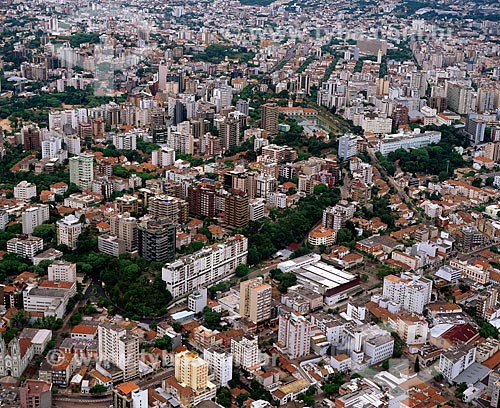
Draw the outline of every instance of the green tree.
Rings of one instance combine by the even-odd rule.
[[[204,310],[204,326],[212,330],[214,330],[221,328],[220,327],[221,318],[222,314],[218,312],[216,312],[212,309],[207,307]]]
[[[107,391],[108,389],[107,387],[101,384],[97,384],[95,385],[88,391],[92,394],[102,393]]]
[[[54,242],[56,237],[56,226],[52,224],[43,224],[36,226],[33,230],[33,231],[32,235],[42,238],[46,244],[47,243]]]
[[[217,395],[216,397],[217,403],[224,407],[225,408],[230,408],[232,404],[232,395],[230,390],[226,387],[222,387],[217,391]]]
[[[473,185],[471,186],[477,187],[481,187],[482,181],[482,179],[478,177],[474,179],[471,184]]]
[[[244,264],[241,264],[236,268],[235,273],[237,277],[243,277],[247,276],[249,272],[249,268],[248,265]]]

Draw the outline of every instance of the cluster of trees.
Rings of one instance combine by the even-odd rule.
[[[154,347],[162,350],[166,350],[170,352],[172,351],[172,339],[168,336],[166,335],[160,338],[156,338],[153,342],[149,343],[145,343],[141,344],[141,349],[149,349],[150,347]]]
[[[206,307],[204,310],[204,326],[212,330],[221,330],[222,328],[220,324],[222,315],[222,313],[217,312],[212,309],[213,308]]]
[[[315,402],[314,396],[316,393],[316,389],[314,386],[310,386],[306,391],[306,392],[299,395],[298,398],[307,406],[314,406]]]
[[[255,56],[254,52],[249,51],[244,47],[229,46],[218,44],[212,44],[205,48],[204,52],[197,54],[197,58],[203,61],[209,62],[215,64],[222,62],[227,56],[230,59],[237,59],[243,62],[247,62]]]
[[[55,108],[61,108],[63,104],[74,105],[84,105],[87,107],[95,107],[103,104],[109,102],[110,98],[106,97],[95,96],[91,86],[84,90],[69,87],[63,92],[46,95],[36,95],[29,98],[15,98],[0,100],[0,119],[9,118],[13,124],[14,128],[18,126],[18,117],[25,121],[34,122],[42,126],[47,126],[48,122],[48,110]]]
[[[324,392],[328,395],[330,396],[338,394],[340,386],[344,384],[344,379],[341,373],[336,373],[331,376],[327,380],[321,387]]]
[[[286,272],[284,273],[279,269],[274,269],[270,271],[270,273],[271,277],[275,280],[279,281],[278,290],[283,293],[286,293],[288,288],[297,284],[297,276],[293,273]]]
[[[383,280],[386,276],[393,275],[398,275],[401,271],[400,267],[393,266],[389,264],[383,263],[377,265],[377,270],[376,275],[378,279]]]
[[[93,247],[89,249],[84,243],[90,241],[88,237],[77,240],[79,244],[82,240],[81,250],[65,254],[64,259],[77,264],[78,270],[94,278],[99,278],[104,283],[106,291],[111,301],[120,308],[120,312],[124,313],[126,317],[137,319],[143,316],[161,316],[167,314],[167,307],[172,299],[172,295],[166,288],[165,282],[161,278],[161,270],[162,264],[157,262],[149,262],[140,257],[132,257],[128,254],[121,255],[118,259],[101,253],[96,253]]]
[[[288,120],[281,118],[281,122],[289,125],[291,129],[287,132],[280,132],[273,140],[274,143],[281,145],[287,145],[295,148],[300,152],[307,151],[308,155],[321,156],[323,150],[336,148],[337,142],[335,138],[332,138],[326,142],[321,139],[313,138],[315,137],[308,138],[303,132],[303,127],[298,124],[295,120]]]
[[[80,47],[81,44],[87,43],[91,44],[95,44],[99,43],[100,39],[100,35],[96,33],[76,33],[69,36],[61,36],[60,39],[64,40],[69,42],[72,47],[76,48]]]
[[[269,402],[276,407],[276,401],[272,397],[271,393],[267,390],[257,381],[253,380],[250,385],[250,392],[245,392],[241,393],[236,397],[235,402],[236,406],[242,407],[247,399],[251,398],[254,400],[264,400]],[[218,404],[225,408],[230,408],[233,404],[232,399],[232,395],[231,390],[227,387],[220,387],[217,392],[216,400]],[[229,384],[235,383],[234,379],[235,375],[238,371],[233,367],[233,381]]]
[[[249,238],[249,245],[248,264],[253,265],[258,264],[262,260],[270,258],[276,251],[285,247],[294,242],[301,242],[309,231],[321,218],[323,209],[328,206],[335,205],[340,199],[340,192],[338,188],[328,189],[323,193],[302,198],[296,207],[287,209],[277,215],[275,220],[267,219],[249,223],[249,225],[242,230],[243,234]]]

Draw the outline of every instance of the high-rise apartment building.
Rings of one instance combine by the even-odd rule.
[[[475,145],[483,142],[484,140],[487,122],[478,118],[477,118],[475,114],[469,114],[466,121],[465,129],[465,133],[469,139],[471,143]]]
[[[172,294],[176,298],[186,295],[197,289],[210,286],[215,283],[228,278],[234,274],[236,268],[241,264],[246,264],[248,251],[248,239],[241,235],[235,235],[222,243],[206,247],[190,255],[185,256],[165,265],[162,270],[162,279],[166,282],[167,288]]]
[[[187,222],[189,214],[189,203],[179,198],[166,195],[158,195],[151,198],[148,203],[148,212],[152,217],[159,218],[168,218],[173,224],[182,224]]]
[[[129,213],[127,212],[122,214],[116,215],[110,217],[110,230],[109,235],[114,236],[123,241],[124,241],[126,251],[130,253],[138,250],[138,233],[137,220],[135,217],[131,217]]]
[[[29,234],[33,233],[34,228],[40,225],[44,222],[49,220],[49,206],[46,204],[39,204],[39,205],[27,208],[22,214],[22,230],[23,234]]]
[[[279,163],[284,163],[293,162],[297,157],[297,152],[292,148],[288,146],[279,146],[275,144],[268,144],[262,148],[262,155],[265,161],[271,161]]]
[[[175,367],[175,377],[178,382],[186,385],[195,391],[200,391],[205,390],[208,382],[208,363],[201,358],[198,354],[187,350],[177,353],[176,352],[174,361]]]
[[[254,368],[260,363],[259,355],[258,336],[244,335],[237,338],[231,338],[231,352],[233,356],[233,361],[236,366],[242,367],[247,370]]]
[[[239,228],[243,227],[247,225],[249,221],[249,200],[248,196],[245,192],[239,191],[234,191],[225,198],[224,207],[224,221],[226,225],[234,227]]]
[[[448,108],[460,114],[468,114],[472,109],[473,93],[474,91],[472,87],[462,84],[455,82],[447,82],[447,91],[446,95],[447,103]]]
[[[78,238],[82,231],[82,225],[76,217],[72,214],[71,214],[56,222],[57,230],[57,245],[63,244],[68,246],[72,250],[76,249],[77,242]]]
[[[173,261],[175,259],[176,239],[176,227],[168,218],[154,218],[146,220],[139,224],[138,228],[139,246],[139,254],[148,261],[165,262]]]
[[[291,359],[302,357],[309,354],[310,352],[311,323],[304,317],[293,312],[289,313],[283,314],[279,316],[279,322],[278,341],[283,349]]]
[[[240,129],[240,121],[236,118],[232,116],[223,119],[219,126],[219,134],[221,138],[224,149],[228,150],[235,146],[239,146],[241,144]]]
[[[424,306],[430,303],[432,288],[432,281],[426,278],[408,273],[402,273],[400,277],[392,275],[384,277],[383,296],[401,305],[404,310],[420,314],[423,312]]]
[[[195,215],[199,215],[207,217],[213,217],[216,215],[215,202],[215,187],[212,185],[201,184],[197,186],[189,187],[188,199],[189,201],[189,212]]]
[[[94,178],[94,155],[86,153],[82,153],[69,159],[70,175],[70,182],[76,184],[81,190],[90,189],[92,182]]]
[[[207,362],[211,379],[216,385],[227,386],[228,382],[232,380],[232,372],[233,358],[232,354],[224,350],[218,346],[212,346],[212,347],[205,349],[203,355],[204,360]]]
[[[28,151],[39,150],[41,147],[41,142],[40,131],[38,127],[33,126],[23,127],[22,132],[24,146],[24,150]]]
[[[272,289],[270,285],[264,283],[261,277],[254,279],[245,281],[240,283],[240,305],[239,314],[244,317],[248,318],[255,323],[259,323],[269,319],[271,316],[271,311]]]
[[[348,133],[338,138],[338,157],[345,161],[350,159],[358,154],[357,147],[357,136],[352,134]]]
[[[43,250],[43,240],[42,238],[29,235],[21,235],[7,241],[7,252],[15,254],[22,257],[30,259],[34,257],[37,253]]]
[[[25,180],[23,180],[16,185],[13,190],[14,198],[24,200],[29,200],[37,195],[37,190],[36,185]]]
[[[112,364],[121,370],[122,374],[119,379],[123,381],[129,380],[138,376],[139,372],[139,338],[126,330],[118,326],[102,324],[98,326],[98,355],[100,364],[105,368],[108,362]]]
[[[261,127],[272,135],[277,133],[279,114],[279,106],[275,103],[267,103],[262,105],[261,110],[262,110],[261,117]]]
[[[174,164],[176,159],[175,150],[170,147],[163,146],[159,149],[152,152],[152,164],[161,167],[169,166]]]
[[[116,148],[118,150],[135,150],[136,148],[136,143],[137,135],[132,132],[128,132],[130,133],[117,134],[113,135],[113,144]]]

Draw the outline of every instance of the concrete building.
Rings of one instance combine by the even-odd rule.
[[[103,234],[98,237],[98,248],[100,252],[107,254],[111,256],[118,257],[123,254],[127,252],[126,247],[125,241],[115,236],[107,234]]]
[[[357,155],[358,151],[357,150],[357,136],[352,134],[347,133],[342,136],[338,138],[338,157],[344,161],[348,160]]]
[[[242,367],[247,370],[255,369],[260,363],[259,355],[258,336],[244,335],[237,338],[231,338],[231,353],[233,356],[233,361],[236,366]]]
[[[22,200],[29,200],[37,195],[36,185],[35,185],[24,180],[20,182],[15,186],[14,187],[14,198]]]
[[[278,340],[279,344],[290,358],[293,359],[308,355],[310,351],[311,323],[303,316],[301,316],[292,312],[280,315],[279,320]]]
[[[187,222],[189,213],[189,206],[188,202],[179,198],[166,195],[157,195],[148,200],[148,214],[156,218],[166,218],[175,224],[182,224]]]
[[[76,217],[72,214],[66,216],[60,220],[56,222],[57,230],[57,245],[63,244],[67,246],[72,250],[76,249],[77,242],[78,238],[82,231],[82,225]]]
[[[234,191],[225,197],[224,202],[224,223],[229,226],[237,228],[241,228],[247,225],[249,221],[249,198],[247,193],[240,191]]]
[[[432,281],[426,278],[408,273],[402,273],[401,277],[391,275],[384,277],[383,296],[401,305],[402,308],[407,311],[421,314],[425,306],[430,303],[432,290]]]
[[[249,221],[256,221],[264,218],[265,216],[265,200],[261,199],[251,199],[253,200],[249,200]]]
[[[82,190],[90,189],[94,178],[94,155],[87,153],[82,153],[69,159],[70,175],[70,182],[75,184]]]
[[[166,264],[162,270],[162,279],[166,282],[167,288],[172,294],[176,298],[183,296],[192,292],[197,289],[209,286],[233,275],[238,265],[246,263],[248,251],[248,239],[241,235],[236,235],[227,239],[224,243],[216,244]]]
[[[77,277],[76,272],[76,264],[58,260],[53,262],[48,268],[48,280],[58,282],[76,282]]]
[[[430,144],[436,144],[440,142],[441,138],[441,132],[433,131],[425,131],[424,133],[420,133],[420,129],[416,128],[412,133],[402,133],[387,135],[380,141],[380,153],[384,156],[401,148],[407,150],[426,146]]]
[[[261,128],[267,131],[272,135],[277,134],[278,121],[279,117],[279,106],[275,103],[266,103],[261,106]]]
[[[39,252],[43,250],[43,239],[29,235],[21,235],[7,241],[7,252],[15,254],[25,258],[31,259]]]
[[[473,88],[469,86],[455,82],[448,81],[446,85],[446,93],[447,107],[452,110],[460,114],[468,114],[473,108]]]
[[[57,286],[45,287],[32,285],[28,286],[23,292],[23,302],[24,310],[27,312],[41,313],[45,317],[50,316],[54,316],[57,318],[63,318],[66,312],[66,306],[70,297],[76,294],[76,284],[71,285],[68,283],[62,283]]]
[[[297,153],[294,149],[290,147],[285,145],[283,146],[279,146],[275,144],[268,144],[262,148],[262,156],[264,160],[268,162],[285,163],[293,162],[297,157]]]
[[[110,228],[109,235],[116,237],[124,242],[125,246],[125,251],[132,253],[138,250],[139,245],[137,220],[135,217],[130,216],[130,213],[126,212],[125,213],[111,216],[110,219]]]
[[[27,379],[24,385],[19,389],[20,403],[20,408],[52,408],[52,384],[44,381],[39,380]]]
[[[201,358],[198,354],[187,350],[175,354],[175,377],[178,382],[186,385],[196,392],[197,391],[204,391],[208,382],[208,363]]]
[[[439,365],[438,369],[449,383],[453,382],[454,377],[455,378],[475,362],[476,351],[476,347],[471,345],[465,345],[455,349],[446,351],[440,355]]]
[[[136,141],[137,135],[132,132],[128,132],[130,133],[117,134],[113,135],[113,144],[116,148],[118,150],[135,150],[136,148]]]
[[[50,215],[49,212],[49,206],[46,204],[38,204],[37,206],[33,206],[26,209],[22,214],[22,230],[23,234],[29,234],[33,233],[34,228],[49,220]]]
[[[207,305],[207,288],[201,288],[191,293],[188,297],[188,310],[192,311],[196,313],[202,313],[204,309]]]
[[[164,262],[172,261],[175,259],[176,241],[176,227],[168,218],[154,218],[152,219],[148,219],[140,223],[138,227],[139,247],[139,254],[145,259],[149,261]]]
[[[174,149],[169,147],[164,146],[159,149],[152,152],[152,164],[160,167],[164,167],[172,165],[175,163],[176,158]]]
[[[248,318],[252,321],[257,324],[269,319],[271,316],[272,289],[270,285],[264,283],[262,278],[258,277],[258,278],[241,282],[240,285],[240,305],[239,314],[244,317]]]
[[[99,363],[105,368],[109,363],[121,370],[121,375],[117,376],[116,380],[127,381],[138,376],[139,372],[139,338],[121,327],[103,324],[98,327],[98,349]]]
[[[208,364],[209,372],[210,373],[209,377],[215,385],[226,387],[232,378],[233,355],[229,352],[217,346],[214,346],[204,350],[203,357]]]

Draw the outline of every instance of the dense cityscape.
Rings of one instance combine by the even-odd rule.
[[[313,408],[401,408],[500,407],[500,5],[499,1],[357,0],[185,0],[1,0],[0,15],[0,406],[22,408],[80,407],[113,408]]]

